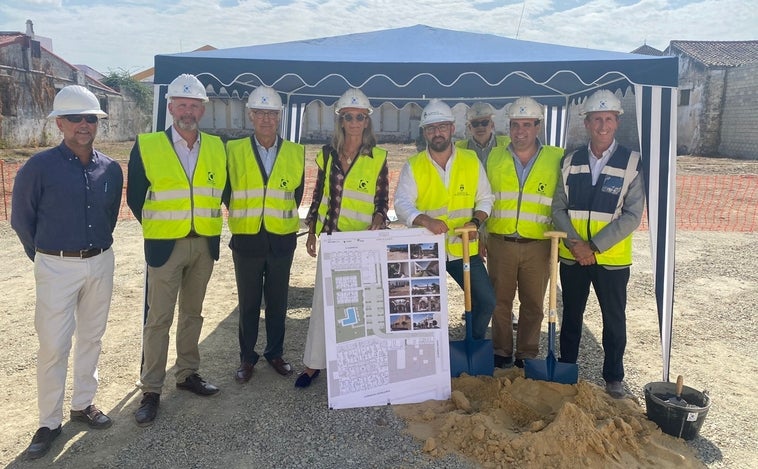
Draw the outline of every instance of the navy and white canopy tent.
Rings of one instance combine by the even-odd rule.
[[[547,106],[546,128],[548,143],[564,147],[569,103],[581,100],[599,88],[624,91],[631,87],[636,98],[637,124],[646,182],[656,298],[661,334],[664,380],[668,381],[672,332],[675,226],[676,89],[678,78],[678,58],[639,55],[569,47],[510,39],[494,35],[462,32],[418,25],[410,27],[283,43],[155,56],[155,126],[157,131],[167,126],[165,93],[167,84],[182,73],[194,73],[211,92],[243,99],[260,84],[271,86],[281,93],[285,104],[284,129],[286,137],[297,140],[305,105],[316,99],[330,105],[349,87],[361,87],[375,107],[388,101],[400,108],[413,101],[423,107],[430,98],[442,98],[450,105],[483,100],[500,106],[520,96],[531,96]]]

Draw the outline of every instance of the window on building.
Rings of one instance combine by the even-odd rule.
[[[101,97],[99,98],[101,110],[107,114],[108,112],[108,101],[107,97]]]
[[[681,106],[688,106],[690,103],[690,94],[691,90],[689,89],[680,89],[679,92],[679,101],[678,105]]]

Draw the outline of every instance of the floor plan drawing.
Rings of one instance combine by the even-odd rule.
[[[335,233],[321,238],[322,269],[325,304],[325,317],[329,403],[331,409],[420,402],[431,399],[446,399],[450,397],[449,344],[448,340],[444,245],[444,235],[431,235],[426,229],[389,230]]]

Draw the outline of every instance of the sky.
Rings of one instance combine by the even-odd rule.
[[[26,31],[26,19],[31,19],[37,35],[52,39],[54,53],[73,64],[85,64],[105,74],[111,71],[139,72],[154,65],[154,55],[188,52],[207,44],[219,49],[300,40],[424,24],[432,27],[491,34],[530,41],[629,53],[644,43],[663,51],[671,40],[758,40],[758,10],[752,0],[276,0],[3,0],[0,4],[0,31]]]

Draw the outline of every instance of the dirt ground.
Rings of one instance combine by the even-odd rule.
[[[677,269],[671,374],[683,374],[686,384],[698,390],[708,389],[714,401],[698,438],[689,444],[661,433],[644,415],[643,385],[661,380],[661,356],[647,231],[635,234],[635,261],[629,288],[627,366],[627,388],[634,398],[615,402],[603,394],[598,377],[602,355],[599,310],[593,298],[588,306],[580,359],[580,385],[566,387],[524,380],[515,369],[492,378],[454,379],[454,397],[450,401],[396,407],[396,412],[408,422],[407,430],[419,440],[415,450],[434,458],[452,451],[486,467],[758,467],[753,438],[758,434],[758,400],[752,378],[758,373],[756,362],[758,329],[751,320],[758,296],[758,256],[754,247],[758,236],[752,233],[678,232],[677,237]],[[43,463],[72,467],[96,466],[95,461],[112,461],[113,453],[150,438],[150,431],[135,427],[132,416],[140,397],[135,385],[138,376],[141,342],[140,328],[144,263],[140,227],[134,220],[118,224],[115,235],[116,285],[100,365],[101,383],[96,403],[116,420],[113,428],[104,432],[90,432],[70,423]],[[20,459],[37,426],[35,369],[36,339],[33,326],[34,282],[31,265],[7,222],[0,222],[0,303],[3,311],[0,332],[4,340],[0,370],[7,380],[1,400],[4,418],[0,424],[0,465],[27,466]],[[232,381],[237,358],[236,294],[232,262],[228,249],[223,249],[208,290],[201,347],[203,376],[223,388],[213,404],[222,420],[235,419],[249,411],[250,400],[241,398],[250,392],[276,395],[287,401],[302,400],[289,379],[282,379],[264,364],[246,389]],[[292,273],[285,356],[300,370],[313,286],[315,261],[307,255],[301,237]],[[689,158],[679,158],[681,172],[719,173],[740,165],[743,172],[758,173],[755,163]],[[161,402],[161,417],[166,423],[179,425],[178,412],[199,413],[197,401],[170,390]],[[461,334],[462,295],[454,283],[449,283],[450,334]],[[321,379],[309,390],[312,408],[326,408],[326,383]],[[413,152],[412,146],[397,146],[393,166]],[[201,459],[195,461],[218,467],[220,459]],[[146,452],[160,452],[161,447],[142,446]],[[316,146],[308,149],[309,161],[315,153]],[[168,363],[174,363],[172,342]],[[63,412],[68,413],[68,391]]]

